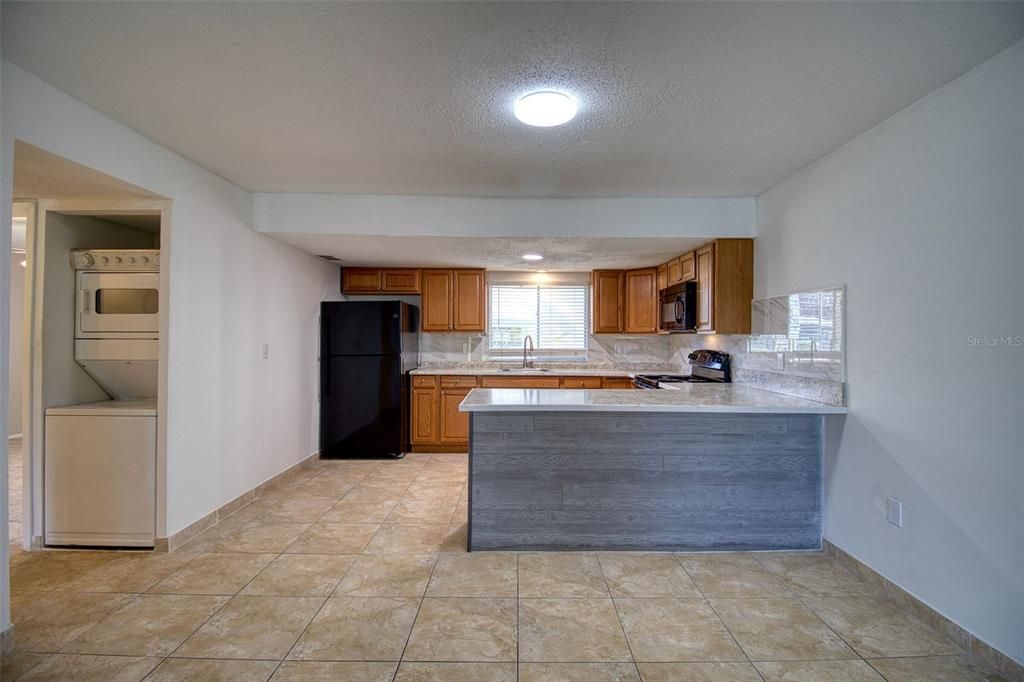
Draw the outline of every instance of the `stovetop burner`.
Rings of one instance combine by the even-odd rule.
[[[689,375],[657,375],[649,377],[660,383],[693,383],[714,382],[715,380],[704,377]]]
[[[683,383],[726,383],[731,382],[731,364],[729,354],[718,351],[700,349],[689,354],[688,360],[692,369],[690,375],[659,374],[649,374],[637,375],[634,383],[639,388],[659,388],[660,384]]]

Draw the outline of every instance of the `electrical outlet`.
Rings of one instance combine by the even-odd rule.
[[[891,496],[887,498],[887,521],[894,526],[901,528],[903,527],[903,523],[902,502],[896,498]]]
[[[262,346],[262,359],[266,360],[270,358],[270,344],[264,343]]]

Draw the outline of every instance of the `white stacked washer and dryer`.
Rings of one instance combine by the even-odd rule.
[[[159,250],[75,250],[70,253],[76,281],[76,311],[74,353],[76,362],[103,388],[111,400],[49,408],[45,412],[44,459],[44,544],[56,546],[94,546],[153,547],[155,538],[158,361],[159,355]]]

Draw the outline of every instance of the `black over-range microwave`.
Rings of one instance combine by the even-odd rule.
[[[660,330],[670,332],[696,332],[697,326],[697,281],[688,281],[660,290]]]

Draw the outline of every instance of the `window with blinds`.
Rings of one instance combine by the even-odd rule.
[[[527,335],[532,337],[537,351],[547,354],[585,354],[587,347],[587,286],[579,285],[491,284],[489,288],[489,349],[494,354],[500,354],[504,351],[521,352]]]

